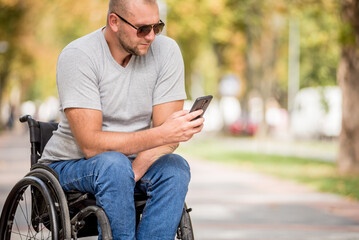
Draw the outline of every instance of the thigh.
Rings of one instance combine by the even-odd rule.
[[[135,231],[135,216],[134,193],[135,181],[130,160],[123,154],[116,152],[105,152],[87,160],[83,159],[57,162],[49,165],[59,173],[60,182],[65,191],[75,190],[92,193],[96,198],[96,204],[105,210],[107,216],[110,221],[112,233],[115,239],[134,239]]]
[[[125,155],[117,152],[105,152],[89,159],[67,160],[54,163],[49,165],[58,173],[61,186],[63,187],[65,191],[74,190],[96,194],[97,190],[97,185],[105,184],[110,184],[114,181],[121,182],[121,178],[125,178],[122,180],[132,182],[132,178],[134,179],[131,162]]]

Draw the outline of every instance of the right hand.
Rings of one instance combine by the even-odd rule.
[[[200,132],[203,127],[204,119],[203,117],[193,120],[193,119],[202,114],[203,110],[198,110],[190,113],[187,111],[183,110],[174,113],[167,118],[167,119],[160,127],[162,131],[164,139],[164,144],[183,142],[187,141],[192,138],[193,135]]]

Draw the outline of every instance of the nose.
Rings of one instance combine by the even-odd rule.
[[[148,33],[145,37],[146,40],[149,41],[153,41],[154,40],[156,35],[155,35],[153,27],[150,32],[151,33]]]

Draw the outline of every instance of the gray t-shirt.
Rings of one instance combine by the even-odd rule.
[[[59,57],[57,68],[57,84],[60,101],[60,121],[58,130],[53,135],[46,146],[40,162],[47,163],[62,160],[80,159],[84,157],[75,140],[64,112],[65,108],[85,108],[101,110],[103,117],[102,131],[131,132],[147,129],[151,126],[152,114],[152,106],[172,101],[187,99],[184,84],[184,66],[182,56],[179,48],[175,41],[165,36],[157,36],[149,49],[147,54],[143,56],[132,56],[128,64],[125,68],[118,64],[112,56],[101,29],[98,30],[74,41],[64,48]]]

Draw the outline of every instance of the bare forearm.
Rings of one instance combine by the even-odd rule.
[[[157,161],[160,157],[170,153],[173,153],[179,145],[180,144],[169,144],[162,146],[158,147],[139,153],[135,160],[134,160],[132,164],[133,170],[135,174],[135,178],[136,182],[143,177],[143,176],[155,161]]]
[[[89,158],[106,151],[117,151],[122,153],[126,155],[129,155],[145,151],[149,149],[155,148],[165,144],[161,133],[158,128],[154,128],[146,130],[132,133],[114,132],[98,131],[94,132],[92,141],[86,141],[86,145],[80,146],[86,158]]]
[[[138,153],[169,144],[176,144],[180,142],[188,141],[194,134],[200,132],[203,126],[203,118],[191,121],[202,113],[199,111],[189,113],[185,111],[178,111],[169,116],[163,124],[161,120],[158,116],[162,114],[154,114],[153,124],[155,127],[142,131],[126,133],[127,132],[108,132],[102,130],[102,112],[96,110],[69,108],[65,112],[71,128],[78,145],[83,153],[85,158],[90,158],[101,153],[108,151],[117,151],[127,155]]]

